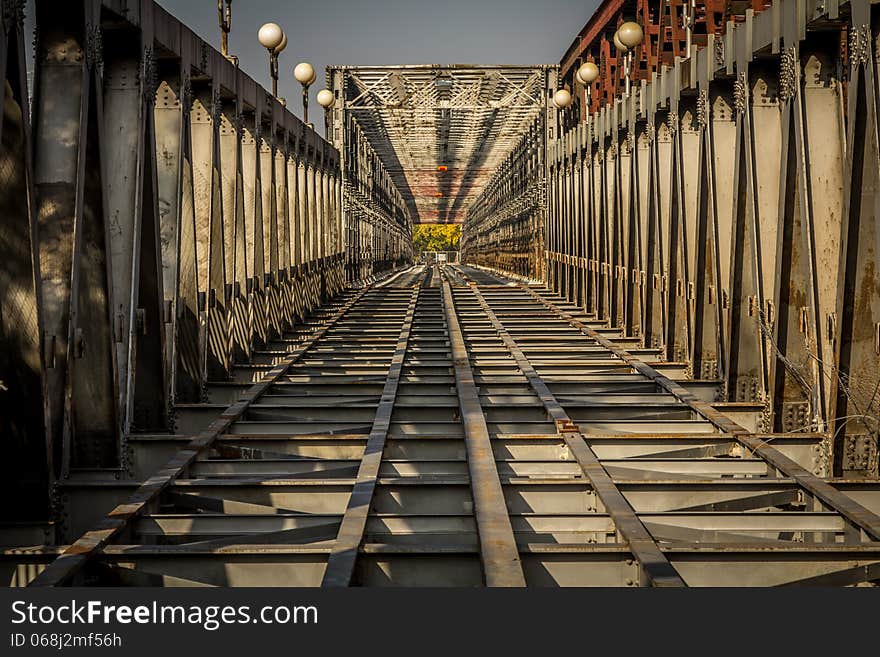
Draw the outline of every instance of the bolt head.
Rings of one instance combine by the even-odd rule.
[[[627,49],[631,49],[642,43],[644,35],[642,27],[637,22],[629,21],[624,23],[618,28],[617,33],[619,40]]]
[[[580,82],[585,85],[593,83],[599,77],[599,68],[594,62],[585,62],[578,70],[576,75]]]
[[[316,79],[316,73],[314,68],[309,62],[301,62],[294,69],[294,77],[297,81],[306,86],[312,84]]]
[[[332,91],[324,89],[319,91],[317,95],[317,100],[318,104],[326,109],[332,108],[335,103],[335,97]]]
[[[284,38],[284,34],[282,28],[276,23],[270,22],[265,24],[258,30],[258,38],[261,45],[271,52],[275,50],[282,42]]]

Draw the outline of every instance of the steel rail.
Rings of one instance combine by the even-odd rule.
[[[181,476],[196,458],[212,446],[216,440],[241,418],[251,405],[258,399],[277,381],[343,317],[373,286],[369,285],[361,289],[322,326],[293,351],[287,358],[269,371],[234,403],[227,408],[211,425],[197,435],[157,472],[140,486],[126,502],[115,507],[94,527],[70,545],[28,585],[34,587],[52,587],[66,584],[81,570],[92,557],[127,528],[131,521],[146,511],[148,506],[176,479]]]
[[[391,362],[363,456],[359,465],[355,482],[334,544],[331,550],[322,582],[323,587],[350,587],[360,546],[363,540],[368,517],[377,483],[386,441],[395,405],[404,362],[406,357],[416,309],[422,286],[416,283],[413,290]],[[429,278],[426,272],[425,281]]]
[[[543,380],[538,374],[527,357],[488,303],[475,282],[469,282],[469,287],[486,315],[548,413],[555,422],[559,436],[563,439],[612,519],[617,530],[628,544],[646,579],[645,584],[660,587],[684,587],[686,584],[659,547],[655,539],[639,518],[585,439],[583,435]]]
[[[466,345],[457,316],[451,286],[444,275],[441,286],[462,423],[464,429],[468,466],[474,503],[474,508],[485,580],[486,585],[492,587],[526,587],[525,578],[494,456],[487,424],[481,405]]]
[[[663,388],[712,424],[722,432],[730,435],[742,445],[784,475],[796,481],[798,485],[866,533],[873,540],[880,540],[880,517],[818,477],[714,408],[709,403],[702,401],[681,386],[576,318],[527,286],[519,283],[517,285],[569,324],[611,351],[635,370]]]

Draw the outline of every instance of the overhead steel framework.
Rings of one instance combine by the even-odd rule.
[[[535,66],[412,65],[408,66],[382,66],[330,67],[327,80],[338,98],[332,111],[333,139],[336,146],[365,138],[379,158],[405,202],[414,223],[460,223],[495,171],[536,122],[541,122],[549,104],[548,89],[555,89],[555,67]]]

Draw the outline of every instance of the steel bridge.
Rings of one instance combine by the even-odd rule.
[[[32,89],[21,0],[2,0],[0,67],[5,73],[0,130],[0,437],[3,443],[0,531],[0,575],[7,586],[660,586],[875,585],[880,579],[880,264],[880,163],[878,67],[880,8],[868,0],[637,0],[605,0],[556,65],[331,67],[326,80],[335,97],[323,139],[225,56],[150,0],[37,0]],[[414,223],[462,223],[460,258],[412,253]],[[611,43],[624,19],[642,24],[646,38],[626,59]],[[601,74],[585,88],[575,73],[584,62],[595,62]],[[562,87],[575,99],[566,109],[552,101]]]

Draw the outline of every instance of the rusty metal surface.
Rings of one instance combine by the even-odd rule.
[[[684,586],[684,582],[661,551],[654,539],[615,484],[590,447],[584,440],[576,423],[571,419],[542,379],[486,300],[475,283],[471,283],[470,287],[487,317],[495,328],[525,377],[556,425],[558,433],[562,437],[606,508],[620,534],[630,548],[645,574],[645,583],[652,586],[665,587]]]
[[[0,32],[0,61],[7,70],[0,138],[0,429],[8,440],[4,520],[28,512],[27,522],[0,522],[0,574],[8,583],[178,585],[556,586],[876,584],[880,554],[880,267],[877,89],[878,16],[871,2],[604,2],[558,66],[462,66],[334,67],[327,79],[335,98],[324,141],[228,59],[151,1],[85,0],[63,4],[37,0],[34,88],[28,91],[20,3],[9,3]],[[413,266],[412,225],[421,221],[462,221],[461,266]],[[609,38],[624,16],[643,23],[647,40],[635,52],[632,89]],[[598,61],[601,75],[589,94],[572,76],[584,58]],[[556,109],[551,93],[566,85],[576,96],[571,109]]]
[[[545,108],[549,66],[420,66],[383,67],[361,66],[330,67],[327,74],[332,86],[341,92],[332,113],[346,118],[337,120],[347,125],[353,121],[377,155],[401,196],[414,223],[461,223],[494,173]]]
[[[341,521],[339,531],[330,554],[322,582],[322,586],[349,586],[355,569],[357,556],[363,541],[367,519],[373,499],[389,428],[397,397],[401,376],[421,287],[417,284],[412,291],[395,349],[386,376],[381,396],[345,513]]]
[[[232,405],[228,408],[204,431],[195,436],[187,446],[176,454],[165,466],[142,484],[128,501],[115,508],[98,526],[82,535],[68,547],[32,582],[32,586],[55,586],[67,583],[86,565],[87,560],[91,558],[109,542],[125,530],[133,519],[151,507],[153,502],[172,482],[183,474],[194,459],[210,447],[234,422],[245,414],[250,406],[277,380],[285,374],[291,366],[312,348],[330,328],[344,316],[369,289],[365,288],[355,294],[330,318],[326,324],[305,340],[279,363],[269,370]]]
[[[480,552],[487,586],[525,586],[525,581],[495,463],[488,429],[469,361],[469,356],[458,320],[450,284],[444,279],[442,283],[443,300],[450,342],[451,357],[455,372],[455,379],[468,454],[468,465],[474,496],[474,511],[480,538]]]
[[[672,0],[668,2],[658,2],[650,0],[603,0],[562,57],[560,75],[576,92],[577,103],[582,107],[588,107],[584,86],[574,77],[578,67],[589,60],[600,67],[600,77],[591,85],[592,99],[589,105],[594,111],[621,94],[625,86],[625,70],[624,57],[613,44],[613,35],[621,22],[634,20],[642,26],[645,36],[644,41],[635,49],[631,78],[635,80],[651,80],[652,76],[675,63],[676,58],[687,58],[694,47],[709,47],[723,51],[724,37],[734,23],[741,23],[776,4],[768,0],[753,0],[746,2],[732,2],[728,0]]]

